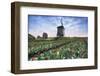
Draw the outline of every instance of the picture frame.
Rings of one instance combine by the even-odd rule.
[[[21,2],[15,2],[11,3],[11,72],[17,74],[33,73],[48,72],[66,71],[80,70],[97,69],[97,7],[93,6],[89,6],[73,5],[54,4],[40,3],[22,2]],[[58,18],[60,15],[61,25],[62,24],[64,24],[64,20],[62,23],[62,20],[70,19],[73,18],[74,20],[74,21],[86,19],[85,21],[87,22],[86,25],[88,26],[84,27],[81,27],[85,30],[86,29],[88,30],[88,34],[86,34],[86,37],[88,37],[87,43],[87,56],[83,57],[84,58],[82,60],[81,58],[77,59],[79,56],[77,53],[77,57],[75,56],[74,55],[74,59],[76,57],[74,60],[72,56],[71,58],[70,56],[68,60],[65,56],[66,59],[59,60],[55,60],[56,58],[49,60],[46,61],[47,57],[45,60],[38,61],[34,60],[32,61],[27,59],[29,55],[29,57],[31,57],[30,53],[28,53],[29,42],[28,40],[29,38],[28,34],[30,30],[29,28],[30,28],[29,21],[31,18],[29,20],[29,16],[31,16],[33,19],[33,23],[35,18],[38,18],[37,21],[39,21],[40,20],[40,22],[48,23],[48,24],[52,22],[54,20],[46,22],[48,16],[49,21],[50,20],[53,18]],[[48,30],[52,27],[48,25],[45,29],[46,30]],[[36,26],[34,22],[32,25],[32,26]],[[58,34],[56,35],[59,37],[62,35]],[[46,18],[45,21],[42,21],[44,18],[44,17]],[[83,21],[80,21],[85,23],[82,23],[79,25],[86,23]],[[71,25],[73,23],[73,19],[71,23],[70,21]],[[32,27],[34,31],[37,29],[35,29]],[[47,31],[48,33],[47,35],[51,34]],[[39,53],[40,56],[41,52],[36,52]],[[67,34],[68,36],[68,32],[67,30]],[[81,35],[83,33],[82,31]],[[59,45],[55,46],[58,47],[58,46]],[[67,47],[66,45],[65,49]],[[43,50],[42,53],[44,53]],[[85,59],[84,59],[85,57],[87,58]],[[63,19],[61,19],[62,18],[63,16]],[[69,26],[68,28],[70,29]],[[52,31],[52,33],[51,36],[53,33]],[[45,35],[44,38],[46,37]],[[59,43],[58,41],[57,44]],[[40,18],[42,19],[38,19]],[[39,23],[41,24],[43,23]],[[25,24],[25,28],[24,26]],[[80,27],[79,29],[81,29]],[[35,33],[34,35],[36,35]],[[70,36],[69,38],[71,38]],[[53,48],[55,48],[54,46]],[[49,47],[48,49],[50,49]],[[26,49],[26,53],[25,51]],[[76,53],[74,54],[76,55]],[[28,63],[29,61],[29,65]],[[67,28],[67,25],[66,26]],[[41,27],[42,29],[42,26]],[[38,29],[39,31],[39,28]],[[74,29],[75,31],[75,28]],[[82,36],[83,38],[83,35]],[[76,42],[75,43],[76,45]],[[25,61],[26,60],[28,61]]]

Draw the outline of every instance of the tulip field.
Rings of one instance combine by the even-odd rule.
[[[29,61],[38,60],[50,60],[65,59],[74,59],[83,58],[87,58],[88,56],[88,39],[87,37],[83,37],[79,38],[80,37],[76,38],[78,37],[74,38],[64,38],[55,40],[51,39],[53,40],[35,40],[28,42],[28,59]]]

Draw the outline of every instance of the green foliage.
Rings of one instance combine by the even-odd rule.
[[[31,42],[28,43],[29,47],[28,54],[29,60],[32,60],[32,57],[34,57],[33,61],[34,60],[53,60],[57,59],[55,60],[60,59],[72,59],[83,58],[87,58],[88,56],[88,47],[87,49],[88,45],[87,42],[87,38],[59,38],[61,39],[53,40],[35,40]],[[41,53],[36,56],[33,56],[37,53],[40,52],[43,51],[42,53]],[[42,50],[46,50],[48,51],[44,51]],[[62,45],[63,44],[65,45]],[[62,46],[59,46],[60,45]],[[57,47],[58,46],[60,47]],[[49,49],[50,48],[52,49]]]

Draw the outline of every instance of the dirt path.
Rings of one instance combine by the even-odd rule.
[[[29,55],[31,59],[31,57],[36,57],[43,53],[51,50],[54,49],[61,47],[64,45],[70,43],[68,42],[64,42],[64,43],[57,45],[54,46],[50,48],[44,48],[43,50],[39,50],[39,51],[33,54],[30,53]]]

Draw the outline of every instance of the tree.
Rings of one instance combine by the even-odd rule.
[[[28,34],[28,41],[32,41],[35,40],[35,37],[30,34]]]

